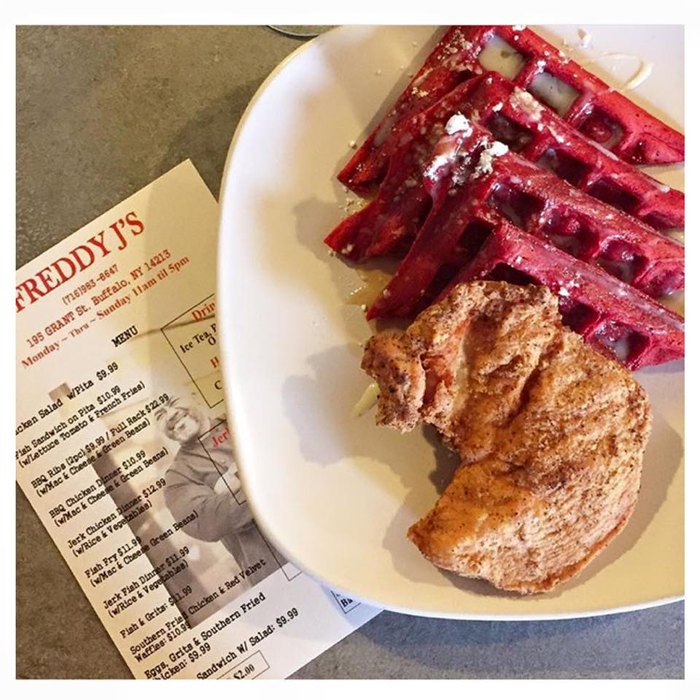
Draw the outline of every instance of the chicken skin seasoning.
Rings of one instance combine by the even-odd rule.
[[[556,296],[544,287],[484,281],[458,285],[443,300],[425,310],[405,332],[383,331],[370,338],[361,366],[381,387],[376,422],[406,432],[422,422],[435,426],[445,443],[460,456],[461,465],[432,510],[410,528],[407,536],[431,563],[463,576],[486,579],[499,589],[528,594],[546,592],[580,572],[626,525],[638,499],[643,455],[651,429],[650,401],[629,371],[584,343],[582,338],[562,325]]]

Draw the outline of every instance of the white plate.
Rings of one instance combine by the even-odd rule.
[[[302,569],[336,590],[383,608],[415,614],[458,618],[507,619],[573,617],[651,606],[680,598],[683,592],[683,363],[641,372],[640,378],[652,394],[655,423],[646,459],[640,501],[626,530],[578,577],[547,596],[523,597],[501,594],[487,584],[460,578],[433,567],[404,536],[408,527],[431,508],[449,473],[450,457],[419,430],[408,437],[374,425],[373,411],[357,419],[350,412],[369,381],[359,367],[363,343],[371,332],[359,309],[346,301],[358,282],[357,273],[327,252],[322,239],[343,216],[347,194],[334,177],[349,155],[349,141],[361,139],[380,111],[396,97],[438,36],[434,27],[349,27],[336,29],[303,46],[276,69],[259,90],[240,123],[230,149],[221,191],[218,316],[227,400],[243,484],[258,523],[277,547]],[[654,63],[652,75],[631,96],[678,128],[683,124],[683,29],[678,27],[604,27],[587,28],[593,40],[588,49],[574,48],[575,55],[594,57],[609,52],[635,55]],[[640,61],[607,56],[588,66],[619,85],[636,72]],[[540,29],[549,39],[566,37],[573,47],[580,43],[576,27]],[[656,169],[657,175],[673,186],[682,186],[682,168]]]

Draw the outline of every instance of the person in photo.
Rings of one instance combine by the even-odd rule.
[[[247,502],[240,502],[233,494],[240,490],[230,440],[209,440],[206,435],[212,428],[210,419],[197,403],[172,396],[155,414],[156,421],[162,433],[180,445],[172,463],[166,471],[164,492],[165,502],[176,521],[184,521],[196,511],[196,516],[183,526],[183,531],[193,538],[207,542],[220,541],[232,555],[242,570],[249,570],[243,581],[252,587],[278,568],[269,546],[258,530]]]

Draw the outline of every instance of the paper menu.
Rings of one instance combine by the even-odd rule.
[[[299,571],[272,547],[256,527],[239,484],[228,434],[218,353],[215,313],[217,204],[188,160],[17,271],[16,444],[17,479],[135,676],[159,678],[283,678],[379,612],[327,590]]]

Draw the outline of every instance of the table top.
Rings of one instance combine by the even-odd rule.
[[[197,27],[62,27],[18,27],[17,32],[17,215],[16,266],[22,265],[189,157],[214,195],[218,196],[225,159],[233,132],[250,99],[271,70],[302,42],[259,26]],[[538,622],[475,622],[420,618],[384,612],[292,675],[300,678],[683,678],[684,606],[681,602],[640,611],[585,619]],[[17,678],[131,678],[130,672],[27,500],[17,487],[17,647]]]

